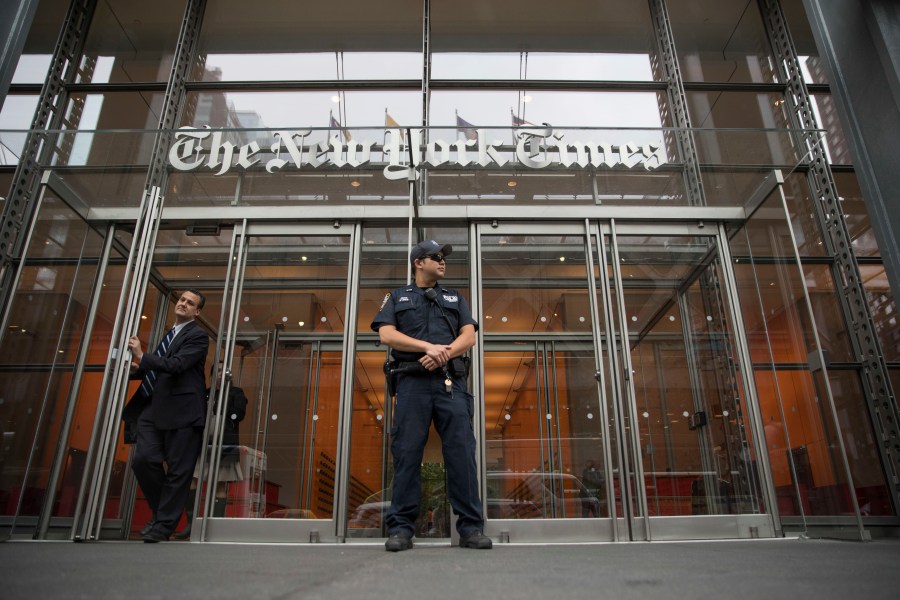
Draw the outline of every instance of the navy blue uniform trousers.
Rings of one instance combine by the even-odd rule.
[[[414,536],[415,522],[420,510],[421,500],[420,468],[432,418],[442,442],[442,450],[448,478],[450,504],[457,517],[457,530],[463,536],[483,529],[482,507],[479,494],[475,457],[475,440],[473,426],[474,398],[466,389],[466,379],[460,378],[454,379],[452,393],[446,390],[444,374],[399,374],[391,445],[394,470],[392,501],[386,517],[388,533]]]

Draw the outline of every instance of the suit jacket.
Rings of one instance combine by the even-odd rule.
[[[138,369],[130,375],[131,379],[142,379],[147,372],[153,369],[156,373],[156,380],[151,398],[147,399],[139,388],[124,409],[122,417],[126,424],[126,443],[129,443],[129,427],[135,425],[143,412],[148,411],[148,416],[158,429],[167,430],[188,427],[201,427],[205,426],[206,406],[206,390],[205,365],[209,344],[209,337],[196,322],[192,321],[182,328],[163,357],[157,357],[153,351],[144,352]]]

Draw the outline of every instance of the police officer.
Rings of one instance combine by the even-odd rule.
[[[445,260],[453,248],[427,239],[415,246],[409,257],[415,272],[415,285],[398,288],[386,295],[381,308],[371,324],[372,329],[378,331],[381,342],[391,347],[390,371],[396,395],[391,447],[394,467],[392,502],[386,516],[389,537],[385,550],[395,552],[410,549],[421,502],[420,469],[432,418],[442,441],[442,451],[448,474],[450,504],[456,516],[461,548],[489,549],[493,546],[491,539],[483,534],[484,521],[477,480],[473,423],[474,399],[467,389],[467,363],[462,357],[475,343],[477,325],[464,298],[457,291],[438,285],[445,274]]]

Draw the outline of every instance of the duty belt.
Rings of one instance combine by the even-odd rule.
[[[439,369],[432,371],[427,370],[419,361],[397,361],[391,363],[391,372],[395,374],[411,374],[420,375],[424,374],[433,375],[443,375],[442,371]]]

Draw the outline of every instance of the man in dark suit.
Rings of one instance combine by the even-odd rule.
[[[141,387],[128,403],[123,414],[124,421],[136,420],[136,446],[132,461],[132,469],[152,511],[152,518],[140,532],[144,542],[166,541],[175,529],[183,511],[197,460],[201,451],[206,412],[205,364],[210,338],[195,321],[205,302],[205,298],[199,291],[189,290],[182,293],[175,307],[175,325],[166,335],[155,352],[143,352],[140,340],[132,336],[127,344],[132,353],[132,379],[142,379]]]

